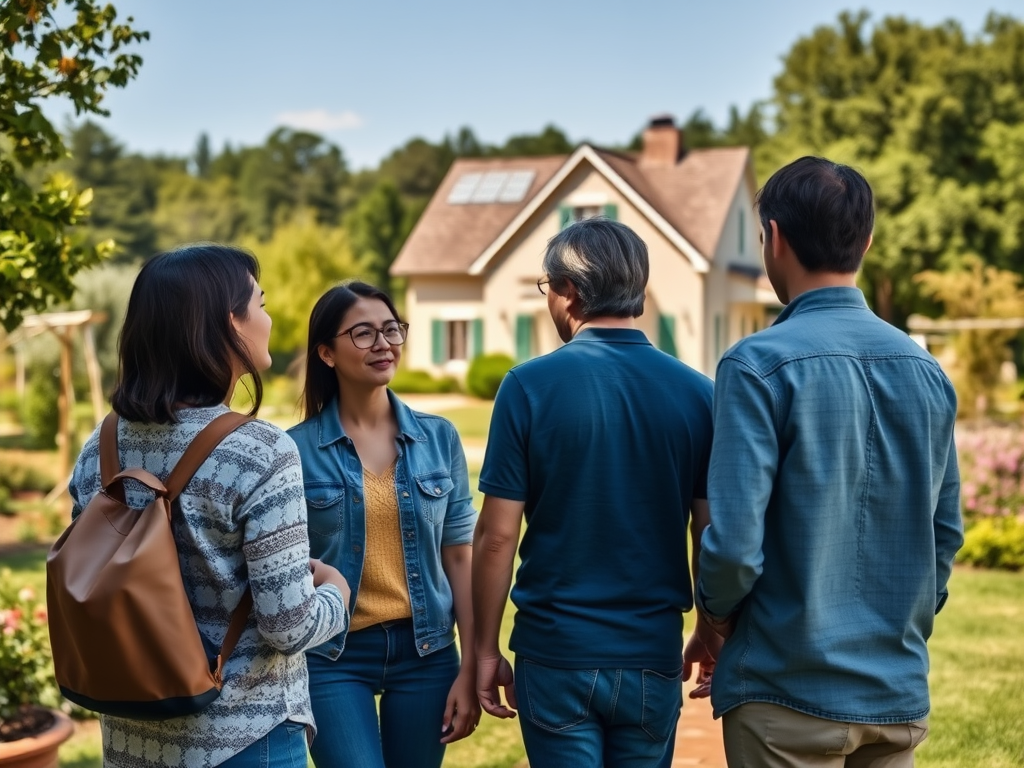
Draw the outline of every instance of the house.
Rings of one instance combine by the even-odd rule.
[[[547,241],[571,222],[593,216],[605,216],[630,226],[649,245],[650,275],[644,313],[637,323],[654,345],[710,375],[723,352],[737,340],[766,326],[779,305],[764,274],[752,201],[756,186],[748,147],[686,150],[672,118],[654,119],[644,132],[640,153],[615,152],[583,143],[570,156],[458,159],[452,166],[392,266],[391,274],[407,279],[406,316],[411,328],[404,361],[408,368],[461,376],[475,355],[502,352],[520,361],[555,350],[560,343],[535,282],[542,276],[541,261]]]

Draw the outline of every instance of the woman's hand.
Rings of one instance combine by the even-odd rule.
[[[481,709],[476,692],[476,669],[469,669],[464,665],[461,669],[448,695],[442,726],[442,737],[440,741],[446,744],[454,742],[472,734],[481,719]]]

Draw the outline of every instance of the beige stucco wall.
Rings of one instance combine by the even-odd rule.
[[[434,366],[432,359],[432,321],[436,319],[445,320],[471,320],[482,316],[482,278],[459,275],[442,276],[414,276],[409,278],[406,293],[406,320],[410,325],[409,336],[404,349],[402,367],[413,370],[426,370],[436,374],[463,375],[467,364],[460,361],[452,361],[443,366]]]
[[[535,282],[542,274],[541,263],[548,240],[558,232],[560,224],[558,210],[560,206],[602,206],[613,203],[617,208],[617,218],[636,232],[648,246],[651,267],[644,315],[638,319],[638,325],[654,343],[658,343],[658,314],[666,314],[675,318],[677,353],[682,360],[698,367],[702,366],[703,304],[702,277],[679,250],[601,174],[587,163],[583,163],[565,181],[552,197],[496,256],[489,271],[484,291],[486,349],[515,353],[515,316],[526,312],[534,315],[535,350],[540,354],[552,351],[559,344],[547,312],[546,301],[536,289]]]

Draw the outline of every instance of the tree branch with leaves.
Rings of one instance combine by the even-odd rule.
[[[143,60],[133,49],[150,35],[132,28],[133,19],[119,24],[114,5],[101,5],[93,0],[8,0],[0,4],[0,322],[9,332],[19,326],[25,313],[43,311],[54,301],[71,297],[74,274],[100,262],[114,251],[111,240],[90,246],[75,227],[86,219],[92,191],[77,191],[69,177],[53,173],[41,184],[34,184],[28,172],[32,167],[61,159],[68,154],[61,137],[41,108],[44,100],[61,97],[73,104],[76,114],[108,115],[101,103],[108,88],[125,86],[137,74]]]

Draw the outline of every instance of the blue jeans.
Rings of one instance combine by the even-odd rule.
[[[515,686],[524,741],[531,768],[657,768],[671,747],[682,703],[681,669],[667,671],[639,669],[569,669],[551,668],[517,656],[515,663]]]
[[[335,662],[317,654],[307,654],[311,703],[318,731],[311,748],[314,764],[320,768],[440,768],[445,751],[441,728],[447,697],[459,670],[459,658],[454,643],[424,657],[418,656],[411,619],[375,625],[349,634],[344,651]],[[380,695],[379,718],[375,702],[375,695]]]
[[[266,735],[222,764],[220,768],[307,768],[307,749],[304,724],[291,721],[285,721],[277,726]]]

